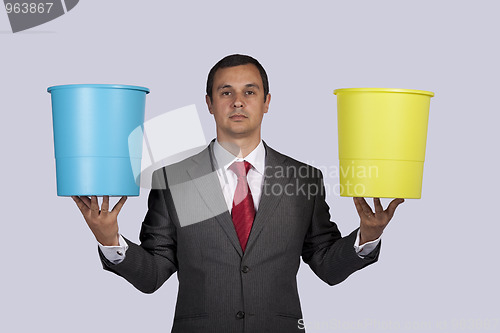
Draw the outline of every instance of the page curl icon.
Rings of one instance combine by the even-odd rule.
[[[73,9],[79,2],[79,0],[4,0],[4,3],[11,27],[13,33],[23,31],[35,27],[53,20],[63,15]]]

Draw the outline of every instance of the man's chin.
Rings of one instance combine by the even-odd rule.
[[[229,129],[229,132],[238,135],[245,134],[251,132],[251,130],[248,125],[244,122],[243,121],[239,122],[240,121],[232,123]]]
[[[244,128],[240,128],[238,129],[234,129],[227,133],[229,138],[240,139],[246,138],[250,138],[256,135],[255,132],[256,131],[252,131],[247,128],[243,129]]]

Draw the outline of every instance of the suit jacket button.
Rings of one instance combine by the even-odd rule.
[[[246,314],[242,311],[238,311],[236,315],[236,318],[239,319],[243,319],[245,315]]]
[[[243,266],[242,269],[243,274],[244,273],[248,273],[250,269],[249,268],[248,266]]]

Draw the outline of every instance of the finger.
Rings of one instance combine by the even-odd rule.
[[[381,204],[380,198],[373,198],[375,210],[376,213],[382,213],[384,210],[382,205]]]
[[[79,196],[80,200],[82,200],[82,201],[87,207],[88,208],[90,209],[90,205],[91,201],[89,197],[85,196]]]
[[[396,209],[400,204],[404,202],[404,199],[399,198],[397,199],[392,200],[387,209],[387,212],[388,214],[390,220],[394,214],[394,213]]]
[[[101,209],[101,213],[108,214],[109,212],[109,196],[103,196],[103,199]]]
[[[356,197],[353,197],[353,200],[357,211],[359,216],[361,216],[363,213],[364,215],[363,210],[360,203],[360,199]]]
[[[373,213],[371,208],[367,203],[365,199],[366,198],[361,197],[360,200],[360,204],[365,215],[370,217],[373,216]]]
[[[96,196],[92,196],[91,199],[90,209],[91,211],[91,217],[93,218],[97,218],[99,215],[99,208],[98,201]]]
[[[117,202],[113,208],[112,213],[115,213],[117,216],[124,204],[127,199],[127,197],[126,196],[122,196],[120,200]]]
[[[369,217],[373,216],[373,213],[370,207],[366,202],[366,200],[362,197],[356,197],[355,200],[356,207],[361,218],[362,217]],[[357,205],[356,203],[357,201]]]
[[[85,216],[88,210],[89,209],[81,199],[77,196],[72,196],[72,198],[75,202],[82,214]]]

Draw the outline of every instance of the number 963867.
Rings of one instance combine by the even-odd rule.
[[[20,3],[14,2],[16,3],[5,3],[5,7],[8,14],[14,13],[15,14],[32,14],[39,13],[37,14],[49,13],[54,3],[25,3],[27,2]]]

